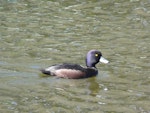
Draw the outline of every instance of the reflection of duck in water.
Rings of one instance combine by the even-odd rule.
[[[96,67],[95,66],[99,61],[106,64],[106,63],[110,62],[109,61],[102,57],[102,55],[100,51],[96,50],[91,50],[87,53],[86,60],[86,66],[88,67],[83,67],[77,64],[64,63],[62,64],[53,65],[45,69],[43,69],[40,71],[44,74],[46,74],[59,77],[64,78],[75,79],[86,78],[90,77],[95,76],[98,74],[98,71]]]

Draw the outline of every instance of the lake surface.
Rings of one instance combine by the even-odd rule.
[[[44,0],[36,1],[38,0],[1,0],[0,3],[0,113],[150,113],[150,0],[85,0],[81,1],[77,0],[50,0],[52,1]],[[109,65],[97,64],[99,72],[98,76],[86,79],[73,80],[71,79],[60,79],[53,77],[42,77],[39,69],[47,67],[54,64],[65,62],[77,63],[85,66],[85,54],[92,49],[96,49],[101,51],[104,57],[110,61]]]

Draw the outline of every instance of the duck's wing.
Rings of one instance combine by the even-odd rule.
[[[55,69],[69,69],[76,70],[85,71],[85,68],[82,66],[77,64],[67,63],[61,63],[63,64],[53,65],[57,68]]]

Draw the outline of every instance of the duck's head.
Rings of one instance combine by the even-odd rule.
[[[99,62],[107,64],[109,61],[103,57],[102,58],[102,53],[100,51],[96,50],[91,50],[87,53],[86,60],[86,66],[89,67],[95,67],[95,65]]]

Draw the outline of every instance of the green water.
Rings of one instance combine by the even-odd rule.
[[[30,0],[26,1],[22,0],[1,0],[0,3],[0,113],[150,113],[150,78],[149,71],[150,64],[149,60],[150,56],[150,0],[145,0],[86,0],[80,1],[76,0],[72,1],[68,0],[55,0],[51,1],[45,0]],[[99,75],[96,77],[78,80],[64,79],[58,79],[54,77],[41,77],[39,69],[58,63],[66,62],[77,63],[85,66],[85,54],[92,49],[97,49],[101,51],[104,57],[110,61],[109,65],[98,64]]]

